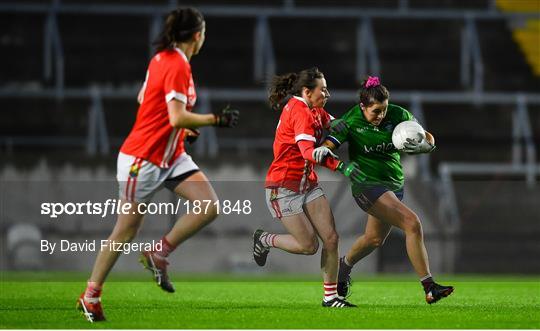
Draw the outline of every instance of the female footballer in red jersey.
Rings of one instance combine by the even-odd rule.
[[[207,178],[184,150],[185,129],[206,126],[234,127],[238,120],[238,111],[225,109],[219,115],[209,114],[196,114],[191,112],[196,100],[196,94],[189,60],[200,51],[205,39],[205,22],[201,13],[193,8],[176,9],[168,14],[163,30],[157,42],[157,52],[150,62],[145,82],[138,97],[140,104],[135,124],[120,150],[117,166],[117,177],[122,205],[130,203],[130,209],[128,213],[118,215],[116,224],[108,240],[120,243],[130,242],[136,235],[143,221],[144,214],[139,213],[139,204],[149,202],[154,193],[164,186],[185,199],[217,201],[217,196]],[[211,203],[205,213],[183,215],[172,228],[160,241],[161,250],[141,253],[141,263],[151,271],[158,285],[167,292],[175,292],[167,274],[167,256],[179,245],[216,218],[217,212],[215,204]],[[99,252],[86,288],[78,300],[78,307],[90,322],[105,320],[100,299],[103,283],[118,258],[120,252],[104,249]]]
[[[275,247],[294,254],[314,255],[317,251],[319,244],[317,234],[324,243],[321,258],[324,286],[323,306],[340,308],[356,306],[337,296],[338,248],[338,236],[335,229],[334,219],[328,202],[322,190],[318,185],[317,176],[314,170],[314,150],[317,143],[321,141],[324,129],[328,128],[332,118],[323,108],[329,96],[325,78],[316,67],[299,72],[274,77],[271,85],[269,98],[272,108],[282,111],[276,131],[274,145],[274,159],[268,171],[266,179],[266,196],[269,209],[273,217],[279,218],[289,234],[271,234],[260,229],[253,234],[253,252],[256,263],[261,266],[265,265],[270,248]],[[340,171],[353,180],[360,180],[360,174],[357,170],[355,164],[346,164],[332,157],[326,157],[321,164],[327,168]]]

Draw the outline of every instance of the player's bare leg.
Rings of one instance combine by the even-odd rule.
[[[387,191],[377,199],[368,212],[375,217],[399,228],[404,231],[406,238],[406,250],[413,267],[417,274],[421,277],[430,274],[428,257],[426,249],[424,244],[422,226],[417,215],[398,199],[393,192]]]
[[[339,237],[335,229],[335,225],[334,218],[327,200],[325,196],[321,196],[304,205],[304,209],[307,216],[323,243],[323,247],[321,255],[321,271],[322,269],[324,295],[322,303],[323,307],[335,307],[340,308],[357,307],[348,302],[343,298],[339,298],[337,292],[338,261],[339,257],[338,246]]]
[[[359,237],[354,243],[346,255],[346,261],[351,266],[355,264],[379,247],[383,245],[391,230],[392,226],[379,220],[374,216],[368,214],[368,216],[364,234]]]
[[[181,197],[188,200],[192,203],[196,201],[201,203],[201,208],[200,212],[193,212],[193,210],[179,218],[171,230],[160,240],[161,246],[160,251],[142,253],[140,261],[146,269],[150,270],[153,274],[156,282],[164,291],[171,293],[175,291],[173,284],[171,283],[167,272],[168,263],[167,256],[175,250],[177,246],[192,236],[212,221],[217,217],[217,208],[216,204],[218,200],[216,193],[205,175],[200,171],[194,173],[175,187],[175,193]]]
[[[449,286],[442,286],[434,282],[430,272],[427,252],[424,244],[422,226],[417,215],[399,200],[393,192],[389,191],[379,197],[372,207],[368,212],[375,217],[399,228],[404,231],[406,238],[406,247],[408,255],[412,265],[419,277],[426,293],[426,300],[429,304],[436,302],[440,299],[449,295],[453,292],[453,287]]]
[[[334,218],[327,200],[325,196],[322,196],[308,203],[304,207],[307,216],[323,243],[323,249],[321,257],[321,267],[324,281],[327,282],[335,283],[337,279],[337,272],[339,255],[338,250],[338,244],[339,238],[335,228]]]
[[[293,254],[313,255],[317,252],[319,245],[315,230],[309,220],[304,213],[294,215],[281,217],[281,222],[289,234],[279,234],[275,236],[273,247],[278,248]]]
[[[100,250],[94,264],[91,276],[90,276],[86,290],[82,293],[77,302],[77,308],[82,311],[86,318],[91,322],[105,320],[101,305],[101,294],[102,286],[107,276],[117,260],[121,252],[109,250],[109,245]],[[127,213],[119,214],[114,228],[108,239],[118,243],[124,243],[131,242],[137,234],[144,219],[144,215],[139,214],[137,208],[137,203],[130,203],[131,207]],[[123,200],[121,202],[122,206],[127,202]]]
[[[211,222],[216,219],[218,210],[216,205],[218,198],[208,179],[202,171],[198,171],[179,184],[175,189],[175,193],[181,197],[188,200],[193,203],[195,201],[200,201],[202,210],[201,213],[197,213],[191,212],[180,217],[170,231],[165,237],[172,245],[177,246],[192,236]]]
[[[126,203],[130,203],[132,208],[127,211],[129,212],[119,214],[113,231],[107,239],[119,243],[127,243],[132,241],[136,236],[144,220],[144,215],[138,213],[137,204],[136,202],[128,202],[124,200],[121,200],[122,207]],[[107,245],[98,253],[89,281],[103,284],[108,274],[117,260],[121,252],[117,251],[110,251]]]
[[[353,266],[362,259],[367,256],[377,248],[383,245],[391,230],[392,226],[379,220],[369,213],[364,233],[354,243],[346,255],[340,259],[339,265],[338,282],[338,293],[341,297],[345,297],[349,294],[350,284],[351,284],[350,275]]]
[[[318,249],[318,240],[314,229],[304,213],[294,214],[296,215],[285,216],[280,218],[284,226],[290,234],[279,234],[269,233],[261,229],[256,230],[253,235],[253,256],[256,263],[260,266],[264,266],[271,248],[275,247],[290,253],[297,254],[311,255],[315,254]]]

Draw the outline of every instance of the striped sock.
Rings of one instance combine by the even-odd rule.
[[[262,236],[261,237],[261,241],[264,247],[267,248],[275,247],[275,238],[278,236],[275,234],[266,233]]]
[[[84,294],[84,300],[89,303],[96,303],[100,301],[101,294],[102,290],[102,285],[95,282],[88,281],[87,283],[87,287]]]
[[[330,283],[324,282],[324,299],[322,299],[326,302],[333,300],[333,299],[338,297],[337,292],[337,283]]]
[[[166,238],[167,237],[163,236],[160,241],[161,245],[161,250],[153,252],[155,256],[159,257],[160,258],[164,258],[168,257],[170,253],[176,249],[176,246],[172,245]]]

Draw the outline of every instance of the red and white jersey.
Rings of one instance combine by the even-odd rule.
[[[265,187],[284,187],[293,191],[301,193],[306,191],[317,184],[317,176],[314,170],[314,163],[304,159],[296,142],[303,140],[312,141],[317,145],[321,142],[324,128],[328,128],[332,117],[322,108],[316,108],[310,109],[304,99],[294,95],[283,108],[277,128],[273,147],[274,159],[268,171],[266,179]]]
[[[191,111],[196,101],[196,94],[190,64],[185,54],[180,49],[176,48],[171,50],[165,50],[158,53],[151,60],[148,68],[146,80],[144,84],[144,98],[138,110],[135,124],[120,150],[123,153],[144,159],[162,168],[167,168],[171,166],[176,158],[185,151],[184,146],[184,129],[176,129],[170,125],[167,107],[167,102],[176,99],[186,104],[186,110]]]

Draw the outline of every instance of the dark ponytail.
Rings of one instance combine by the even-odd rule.
[[[163,29],[154,43],[157,52],[173,48],[174,43],[189,41],[193,36],[194,33],[202,31],[204,23],[204,17],[197,9],[189,7],[190,8],[180,8],[172,11],[167,15]]]
[[[313,90],[317,85],[316,79],[320,79],[324,78],[324,74],[315,67],[303,70],[297,74],[298,73],[290,73],[279,76],[274,76],[270,84],[269,95],[269,102],[272,109],[280,111],[291,96],[301,96],[303,87]]]
[[[389,92],[386,87],[382,85],[379,78],[374,76],[370,76],[361,83],[361,87],[359,93],[359,98],[360,102],[363,106],[368,107],[377,102],[381,103],[388,99],[389,99]]]
[[[279,76],[274,76],[271,81],[269,93],[269,102],[271,107],[275,110],[279,110],[283,107],[285,99],[292,94],[291,91],[299,76],[295,73],[289,73]]]

